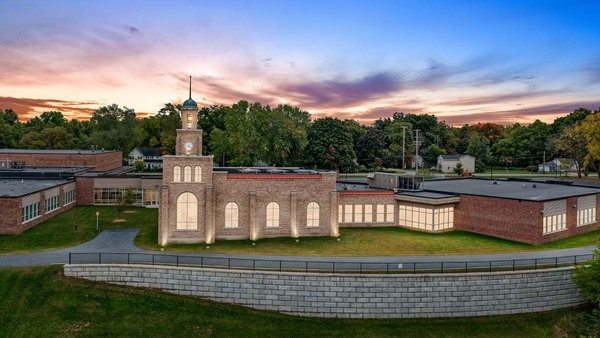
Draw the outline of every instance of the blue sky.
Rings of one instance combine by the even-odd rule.
[[[310,112],[316,117],[331,116],[354,119],[366,124],[397,111],[433,114],[453,125],[482,122],[528,123],[538,119],[548,122],[579,107],[598,109],[600,104],[600,2],[595,1],[285,1],[53,1],[0,0],[0,108],[14,108],[24,120],[47,110],[60,110],[69,118],[87,119],[98,106],[114,103],[132,108],[141,114],[154,114],[167,102],[179,103],[186,98],[188,74],[193,76],[193,97],[202,105],[231,104],[242,99],[273,105],[288,103]]]

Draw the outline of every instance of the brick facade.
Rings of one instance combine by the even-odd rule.
[[[596,230],[599,223],[577,227],[577,197],[567,198],[567,226],[566,230],[544,235],[543,230],[543,218],[544,202],[524,201],[484,196],[460,195],[461,201],[456,206],[454,212],[454,223],[455,229],[463,230],[531,244],[541,244]],[[600,204],[600,196],[597,196],[597,204]],[[597,206],[597,221],[600,215]]]
[[[59,203],[60,207],[47,213],[46,210],[46,198],[45,191],[36,192],[36,194],[40,194],[39,209],[40,216],[39,216],[24,223],[22,221],[22,215],[23,199],[27,196],[8,198],[0,198],[0,234],[16,235],[21,233],[24,231],[73,207],[78,203],[73,202],[67,205],[64,204],[64,187],[71,182],[66,182],[65,184],[59,186]]]
[[[47,151],[41,150],[37,152],[34,150],[28,150],[24,152],[17,153],[13,152],[6,152],[0,151],[0,157],[3,159],[25,161],[26,166],[42,166],[65,167],[93,167],[92,171],[105,171],[114,169],[122,166],[122,151],[97,151],[99,152],[83,151],[80,152],[74,151],[68,153]]]

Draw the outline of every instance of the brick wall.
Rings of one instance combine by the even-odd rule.
[[[61,153],[52,154],[43,152],[37,153],[2,153],[2,158],[4,159],[25,161],[26,166],[81,166],[94,167],[93,171],[104,171],[114,169],[122,166],[122,151],[107,151],[105,152],[87,153],[77,154],[79,153],[65,154],[59,154]]]
[[[319,317],[358,318],[408,318],[482,316],[546,311],[578,305],[585,302],[572,282],[573,268],[563,268],[548,270],[461,274],[393,275],[359,275],[343,274],[283,273],[259,271],[232,271],[213,269],[134,265],[64,265],[65,275],[70,276],[131,286],[155,288],[178,294],[197,296],[221,302],[241,305],[258,309],[271,310],[296,315]]]
[[[45,192],[41,191],[40,204],[40,216],[25,223],[22,223],[22,197],[10,198],[0,198],[0,234],[7,234],[12,235],[19,234],[26,230],[31,228],[75,206],[77,203],[71,203],[67,205],[64,205],[64,186],[68,184],[68,182],[60,186],[60,193],[59,198],[60,208],[51,211],[46,214]]]
[[[345,222],[344,217],[342,217],[342,222],[340,222],[340,227],[385,227],[394,226],[397,224],[398,210],[397,211],[398,204],[394,196],[393,191],[389,190],[385,191],[375,191],[377,192],[369,191],[339,191],[339,205],[345,206],[348,205],[361,205],[364,213],[364,205],[372,205],[373,215],[373,222]],[[385,205],[390,204],[394,205],[394,220],[391,222],[376,222],[376,205]]]
[[[577,197],[567,199],[567,230],[545,235],[543,233],[543,216],[544,202],[525,201],[488,197],[483,197],[467,195],[461,195],[461,201],[456,206],[454,212],[455,217],[454,222],[455,229],[464,230],[532,244],[540,244],[596,230],[599,224],[594,224],[581,227],[577,227],[577,209],[572,206],[577,204]],[[599,197],[596,202],[600,203]]]
[[[94,205],[94,177],[76,177],[76,195],[77,205]]]

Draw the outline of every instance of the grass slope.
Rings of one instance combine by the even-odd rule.
[[[204,244],[188,245],[169,245],[164,250],[174,252],[214,252],[248,254],[293,255],[336,256],[395,256],[504,253],[569,248],[597,244],[600,238],[600,230],[547,244],[535,246],[461,231],[436,234],[426,233],[395,227],[384,228],[341,228],[341,241],[331,237],[301,237],[298,242],[292,238],[259,239],[254,246],[250,240],[230,241],[221,241],[211,244],[208,250]],[[162,248],[157,244],[158,220],[158,209],[130,208],[133,213],[123,213],[119,216],[114,207],[79,206],[38,225],[19,235],[13,236],[0,236],[0,254],[8,254],[37,251],[73,246],[92,239],[102,230],[120,228],[140,228],[141,232],[135,241],[138,246],[151,250],[158,250]],[[95,211],[100,211],[100,230],[96,231]],[[117,218],[125,219],[127,222],[112,222]],[[74,224],[78,224],[78,230],[74,230]]]
[[[164,293],[160,291],[125,287],[64,277],[60,265],[42,268],[0,269],[0,337],[106,337],[110,336],[127,337],[232,337],[236,336],[253,337],[433,337],[551,337],[556,323],[564,316],[577,310],[572,309],[535,314],[451,319],[371,320],[353,320],[306,318],[250,309]]]

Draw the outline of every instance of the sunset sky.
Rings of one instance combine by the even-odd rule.
[[[134,109],[139,115],[154,114],[167,102],[180,103],[188,96],[188,75],[193,76],[193,97],[200,105],[231,104],[242,99],[272,105],[287,103],[308,111],[317,117],[326,116],[354,119],[365,124],[397,112],[434,114],[451,125],[482,122],[529,123],[536,119],[548,122],[579,107],[598,109],[600,104],[600,1],[473,0],[469,1],[366,0],[362,1],[292,0],[188,1],[58,1],[0,0],[0,109],[13,108],[24,121],[44,111],[59,110],[68,118],[88,119],[97,107],[114,103]]]

